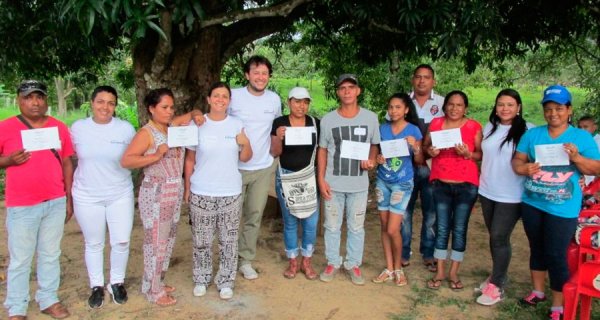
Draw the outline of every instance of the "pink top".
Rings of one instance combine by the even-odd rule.
[[[5,191],[6,207],[27,206],[35,205],[47,200],[51,200],[65,196],[63,172],[61,163],[50,150],[31,151],[31,156],[27,162],[17,166],[10,166],[6,168],[6,187]],[[0,155],[6,157],[18,150],[23,149],[21,135],[21,130],[29,130],[26,126],[14,116],[0,122]],[[44,128],[57,127],[62,148],[56,150],[62,159],[72,156],[74,152],[68,128],[61,122],[49,116]]]
[[[445,180],[449,180],[467,182],[479,187],[478,168],[476,162],[471,159],[465,159],[457,154],[452,147],[447,149],[441,149],[439,154],[432,159],[430,181],[438,179]],[[475,139],[477,132],[482,130],[481,125],[476,120],[468,119],[467,122],[460,127],[461,136],[463,143],[467,145],[469,150],[473,152],[475,148]],[[433,119],[429,127],[430,132],[438,131],[442,130],[442,126],[446,118],[442,117]]]
[[[184,148],[178,147],[174,148],[170,148],[160,161],[143,168],[144,175],[148,177],[159,178],[167,180],[176,178],[181,179],[183,174],[184,152],[185,152]],[[153,138],[154,144],[145,154],[150,154],[154,153],[159,145],[167,143],[167,136],[149,124],[145,124],[144,128],[150,131]]]

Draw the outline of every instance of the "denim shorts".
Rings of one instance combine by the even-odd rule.
[[[376,181],[375,193],[376,191],[378,210],[381,211],[388,211],[393,214],[397,214],[404,215],[406,211],[407,206],[410,199],[414,184],[412,179],[408,181],[396,183],[388,183],[378,179]]]

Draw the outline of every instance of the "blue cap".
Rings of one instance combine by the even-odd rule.
[[[549,101],[555,102],[559,104],[565,104],[570,103],[572,99],[571,95],[568,90],[564,87],[559,85],[550,86],[544,90],[544,95],[541,103],[543,104]]]

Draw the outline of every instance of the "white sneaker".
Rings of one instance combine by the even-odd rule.
[[[503,290],[499,288],[490,282],[483,290],[481,295],[476,299],[476,302],[482,305],[491,306],[503,300],[504,296],[503,294]]]
[[[206,293],[206,286],[198,284],[198,285],[195,286],[193,290],[193,295],[197,297],[200,297],[205,295]]]
[[[489,276],[481,283],[480,284],[478,287],[474,288],[474,292],[477,293],[482,293],[484,289],[488,286],[489,282],[490,282],[491,276]]]
[[[222,289],[221,289],[219,294],[221,299],[227,300],[232,298],[233,296],[233,290],[230,288],[224,288]]]
[[[252,268],[251,264],[245,264],[241,266],[240,266],[239,270],[242,274],[245,279],[250,280],[254,280],[258,278],[258,275],[256,271]]]

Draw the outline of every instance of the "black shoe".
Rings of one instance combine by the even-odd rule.
[[[104,298],[104,288],[101,286],[97,286],[92,288],[92,291],[90,296],[88,300],[88,304],[91,308],[95,309],[100,308],[103,306]]]
[[[123,304],[127,302],[128,298],[126,290],[123,283],[118,283],[116,284],[111,284],[106,287],[108,287],[108,291],[112,296],[113,302],[117,304]]]

